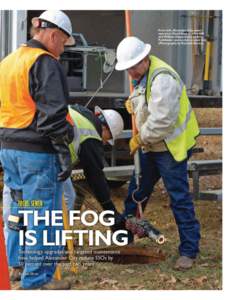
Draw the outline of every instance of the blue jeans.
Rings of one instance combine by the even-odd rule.
[[[7,242],[9,234],[9,230],[7,225],[7,221],[9,216],[11,212],[11,205],[12,199],[10,193],[10,188],[5,185],[4,184],[2,197],[3,203],[3,214],[4,228],[4,232],[5,242],[7,246]]]
[[[37,200],[42,200],[42,207],[18,207],[21,210],[37,210],[39,215],[44,215],[45,211],[62,210],[62,183],[57,181],[57,176],[60,169],[58,160],[56,154],[40,153],[29,152],[7,149],[2,149],[1,154],[1,159],[4,172],[4,183],[11,189],[22,192],[22,200],[28,201]],[[43,258],[46,257],[59,256],[57,250],[61,255],[62,246],[45,246],[43,243],[43,230],[48,231],[48,238],[49,242],[55,242],[55,230],[62,230],[62,226],[45,226],[44,222],[39,222],[39,226],[34,226],[34,216],[30,215],[27,230],[36,230],[37,243],[32,246],[27,245],[21,246],[19,250],[22,254],[24,267],[21,282],[22,287],[28,289],[40,286],[48,282],[52,279],[56,266],[56,261]],[[9,234],[13,239],[7,242],[15,243],[15,237],[12,229]],[[14,212],[17,209],[17,203],[12,200]],[[9,244],[10,249],[14,248],[14,244]],[[11,257],[14,253],[8,253]]]
[[[10,192],[10,188],[4,184],[3,193],[3,210],[4,230],[4,234],[6,247],[7,251],[8,265],[11,267],[18,267],[22,266],[23,262],[20,262],[19,257],[20,250],[19,241],[19,232],[15,230],[10,229],[8,226],[8,218],[11,213],[14,213],[14,209],[18,210],[17,203],[15,203],[12,199]]]
[[[18,231],[13,230],[9,228],[7,222],[8,222],[8,218],[12,211],[11,209],[14,204],[10,193],[10,189],[5,183],[3,190],[3,209],[4,229],[4,233],[7,250],[8,264],[9,266],[13,267],[17,267],[21,266],[19,259],[20,246],[19,245],[19,235]],[[67,180],[63,182],[63,189],[65,201],[67,206],[68,210],[72,210],[74,208],[74,204],[76,196],[76,194],[72,184],[71,178],[68,178]]]
[[[68,210],[72,210],[74,209],[74,205],[76,197],[76,193],[72,183],[71,178],[68,178],[67,180],[63,182],[63,191],[66,205]]]
[[[178,228],[180,240],[179,251],[180,255],[195,258],[199,251],[200,229],[200,225],[195,216],[193,201],[189,189],[187,167],[187,159],[181,162],[176,162],[168,151],[162,152],[152,152],[142,153],[140,150],[140,159],[142,176],[139,190],[135,194],[135,198],[138,202],[147,197],[147,200],[142,203],[143,210],[144,210],[151,194],[153,192],[154,186],[161,177],[170,198],[171,208]],[[135,177],[133,175],[129,185],[128,194],[125,203],[125,210],[124,215],[136,215],[137,205],[132,199],[132,194],[136,187]]]

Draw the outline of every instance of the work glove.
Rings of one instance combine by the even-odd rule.
[[[128,243],[127,244],[133,243],[134,238],[132,232],[126,228],[126,218],[124,216],[117,212],[115,212],[115,223],[112,227],[111,225],[111,231],[114,232],[119,230],[123,230],[127,232]],[[121,243],[124,239],[125,238],[125,234],[121,234],[123,233],[117,235],[117,241]]]
[[[130,152],[131,155],[134,155],[136,151],[140,148],[142,144],[139,134],[137,134],[131,138],[129,142]]]
[[[60,163],[61,171],[62,172],[58,173],[58,178],[57,176],[58,181],[64,181],[70,177],[72,172],[72,166],[70,153],[65,154],[63,153],[58,153],[58,158]]]
[[[125,224],[126,220],[125,217],[116,211],[115,210],[114,218],[115,222],[113,223],[115,224],[111,226],[112,233],[113,232],[114,232],[118,230],[125,230]]]
[[[58,143],[58,141],[56,140],[51,140],[52,142],[53,147],[56,151],[58,156],[58,158],[60,165],[61,171],[62,172],[58,173],[58,178],[57,176],[58,181],[64,181],[69,177],[70,177],[72,170],[72,166],[71,155],[69,150],[68,143],[63,140],[63,143]]]
[[[131,99],[127,99],[125,102],[125,106],[127,110],[127,111],[129,114],[133,114],[134,112],[133,113],[133,108],[132,104]]]
[[[140,109],[141,103],[146,103],[145,94],[146,90],[143,86],[137,85],[139,86],[136,86],[129,98],[125,101],[125,106],[129,114],[137,114]]]

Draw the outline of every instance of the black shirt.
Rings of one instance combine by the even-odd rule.
[[[29,75],[29,88],[30,94],[36,105],[36,112],[33,121],[27,128],[21,129],[0,128],[0,136],[3,148],[11,148],[20,150],[42,152],[55,152],[51,143],[51,138],[54,138],[66,135],[72,128],[66,120],[66,116],[68,111],[68,91],[66,78],[61,65],[56,59],[49,55],[41,55],[32,66]],[[27,42],[27,47],[46,49],[39,41],[33,39]]]
[[[92,138],[87,138],[80,146],[80,151],[79,155],[80,164],[83,169],[86,179],[93,193],[100,204],[104,210],[111,210],[116,211],[115,207],[110,197],[110,190],[103,171],[104,165],[104,150],[102,141]],[[74,110],[78,111],[81,115],[87,118],[93,125],[100,136],[102,136],[102,126],[100,120],[94,115],[92,111],[80,105],[76,104],[71,106]]]
[[[103,171],[104,166],[103,161],[104,154],[102,142],[95,139],[88,139],[81,144],[81,148],[79,156],[81,167],[83,168],[86,179],[88,183],[96,198],[101,205],[104,210],[116,210],[110,198],[110,190]]]

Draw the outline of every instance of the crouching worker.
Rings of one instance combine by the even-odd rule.
[[[88,184],[93,193],[103,210],[110,210],[114,212],[115,219],[115,223],[111,228],[112,232],[120,229],[124,229],[124,220],[120,214],[117,211],[110,197],[110,190],[103,171],[104,165],[103,159],[104,157],[104,152],[103,145],[107,143],[113,145],[115,138],[123,132],[124,124],[122,117],[117,111],[110,109],[103,110],[99,107],[95,107],[95,113],[80,105],[77,104],[69,107],[69,112],[74,124],[74,140],[69,146],[73,164],[75,165],[79,162],[82,168]]]

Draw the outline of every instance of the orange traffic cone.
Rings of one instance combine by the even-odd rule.
[[[10,284],[9,273],[8,269],[8,265],[6,253],[4,236],[3,231],[3,224],[2,217],[0,214],[0,273],[1,271],[0,280],[0,290],[9,290],[11,289]]]

